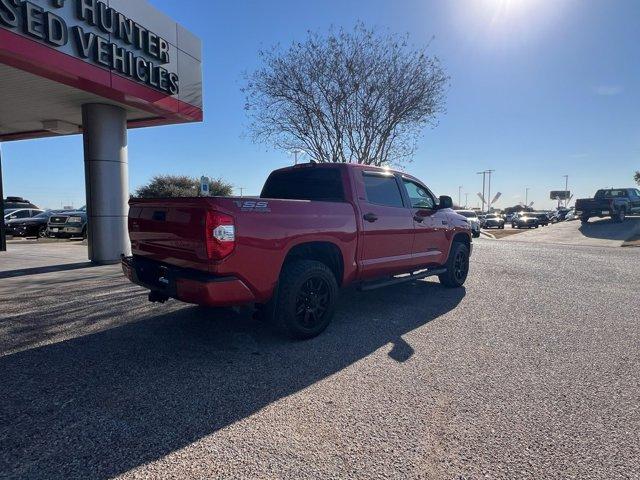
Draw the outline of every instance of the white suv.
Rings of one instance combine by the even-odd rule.
[[[477,239],[480,235],[480,230],[481,228],[479,219],[476,212],[472,210],[455,210],[456,213],[465,217],[468,223],[470,224],[472,232],[472,236]]]

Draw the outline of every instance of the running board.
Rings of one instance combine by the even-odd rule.
[[[419,271],[398,277],[392,277],[392,279],[367,282],[363,282],[358,288],[362,291],[367,291],[385,287],[393,285],[405,283],[426,278],[432,276],[436,276],[447,272],[447,268],[440,268],[438,269],[428,269]]]

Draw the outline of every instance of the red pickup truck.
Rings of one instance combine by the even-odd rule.
[[[436,275],[445,287],[461,287],[466,280],[472,248],[471,231],[466,219],[453,211],[451,197],[436,198],[423,183],[408,174],[369,166],[349,164],[302,164],[274,171],[267,180],[259,198],[206,197],[194,198],[134,199],[130,200],[129,227],[133,256],[122,258],[123,271],[131,281],[150,290],[149,299],[158,303],[174,298],[185,302],[207,306],[257,305],[285,333],[294,338],[310,338],[324,331],[332,318],[339,288],[356,283],[361,289],[370,289]]]

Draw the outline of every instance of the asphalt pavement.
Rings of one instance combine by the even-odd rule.
[[[579,220],[563,222],[536,229],[524,230],[519,234],[507,236],[501,241],[509,241],[550,244],[559,244],[581,246],[597,246],[620,247],[627,241],[640,235],[640,216],[629,217],[622,223],[615,222],[608,218],[604,219],[591,219],[587,224],[582,224]]]
[[[476,243],[471,274],[465,289],[446,290],[435,279],[368,292],[344,291],[335,320],[325,334],[308,342],[291,342],[278,337],[246,311],[208,310],[173,302],[149,305],[143,290],[126,282],[117,267],[62,267],[58,270],[5,268],[0,283],[0,479],[266,478],[583,479],[640,479],[640,303],[638,299],[640,265],[638,249],[552,245],[478,239]]]

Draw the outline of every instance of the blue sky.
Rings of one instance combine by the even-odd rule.
[[[570,174],[570,188],[578,196],[589,196],[600,186],[632,186],[632,172],[640,167],[640,63],[638,59],[640,4],[637,0],[437,0],[280,0],[258,1],[151,0],[153,4],[201,37],[204,43],[205,123],[135,130],[129,132],[130,181],[132,190],[157,173],[221,176],[249,194],[258,193],[269,171],[293,162],[287,154],[253,143],[245,136],[246,122],[241,91],[242,73],[257,67],[257,51],[262,47],[304,39],[307,30],[326,31],[331,25],[350,27],[359,21],[409,35],[415,45],[426,45],[433,36],[429,52],[439,57],[451,78],[446,111],[436,128],[425,130],[413,162],[403,168],[420,178],[439,194],[450,194],[456,201],[460,184],[474,207],[482,187],[478,170],[495,169],[492,191],[504,193],[498,206],[508,206],[524,200],[525,188],[530,187],[529,198],[540,207],[551,207],[548,190],[564,188],[563,174]],[[5,194],[25,196],[44,207],[84,204],[84,174],[81,136],[3,144]]]

